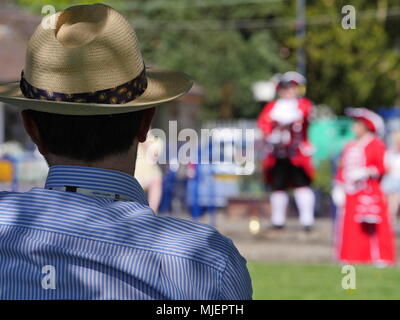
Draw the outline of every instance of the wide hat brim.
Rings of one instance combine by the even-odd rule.
[[[79,103],[74,102],[54,101],[35,99],[31,99],[24,97],[20,89],[19,81],[0,84],[0,101],[18,108],[22,110],[27,109],[51,113],[70,115],[90,115],[113,114],[131,112],[137,111],[153,107],[176,99],[189,91],[193,84],[192,79],[185,73],[167,70],[151,68],[146,68],[146,74],[148,85],[144,93],[135,99],[124,104]]]

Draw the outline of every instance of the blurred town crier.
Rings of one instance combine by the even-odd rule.
[[[289,199],[288,190],[294,187],[294,195],[300,218],[300,222],[306,231],[310,231],[314,223],[314,216],[315,196],[310,186],[312,181],[313,173],[312,158],[311,160],[312,147],[308,140],[307,131],[312,110],[312,102],[300,94],[300,88],[305,85],[306,79],[297,72],[287,72],[281,78],[277,86],[279,99],[267,103],[259,116],[257,123],[264,134],[267,147],[267,153],[263,163],[264,180],[272,190],[270,201],[271,205],[271,220],[273,228],[280,229],[284,227],[287,207]]]

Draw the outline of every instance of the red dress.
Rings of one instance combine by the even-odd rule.
[[[257,124],[267,139],[267,153],[263,163],[263,167],[267,183],[270,179],[269,173],[271,168],[273,168],[275,164],[280,152],[286,153],[282,158],[288,158],[293,165],[302,168],[308,176],[312,179],[313,175],[312,156],[312,147],[308,139],[307,134],[309,123],[309,118],[312,111],[312,102],[306,98],[295,99],[295,106],[286,110],[284,104],[280,104],[284,99],[277,100],[267,103],[258,118]],[[288,120],[283,124],[278,121],[279,115],[274,117],[279,108],[289,116]],[[280,142],[272,141],[274,137],[282,137]],[[285,136],[290,137],[283,141]],[[292,116],[288,114],[296,114]]]
[[[369,264],[373,263],[394,264],[396,260],[395,253],[395,239],[390,222],[386,200],[380,185],[380,181],[385,171],[384,162],[385,146],[383,142],[375,136],[368,134],[359,140],[350,142],[342,152],[337,174],[337,182],[341,184],[345,192],[345,202],[342,208],[338,210],[336,242],[338,260],[348,263],[354,263]]]

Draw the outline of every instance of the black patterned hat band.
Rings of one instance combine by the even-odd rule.
[[[54,92],[35,87],[28,82],[24,77],[24,72],[21,73],[20,87],[21,91],[26,98],[33,99],[37,99],[53,101],[58,101],[82,103],[116,104],[123,104],[133,100],[143,94],[147,87],[146,68],[144,67],[141,73],[137,77],[127,82],[112,88],[91,92],[67,94],[58,92]]]

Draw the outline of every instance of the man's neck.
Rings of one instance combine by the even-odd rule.
[[[52,154],[46,155],[46,159],[50,167],[57,165],[63,165],[78,166],[98,168],[120,171],[128,174],[133,176],[135,171],[135,166],[137,154],[137,147],[132,148],[125,153],[108,156],[102,159],[90,162],[73,159]]]

